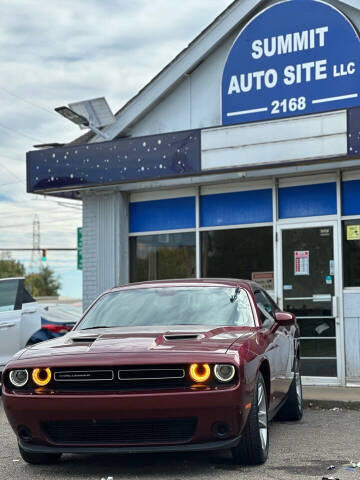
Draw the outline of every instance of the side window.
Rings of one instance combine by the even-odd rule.
[[[265,295],[265,293],[257,289],[254,293],[255,301],[257,305],[260,315],[262,326],[266,327],[270,327],[274,324],[275,318],[276,307],[274,303]]]
[[[268,293],[269,292],[263,291],[263,293],[269,302],[270,305],[272,310],[273,316],[275,319],[275,313],[280,311],[280,309],[276,304],[273,299]]]
[[[19,284],[20,280],[16,279],[9,280],[0,280],[0,312],[3,312],[17,310],[19,309],[18,295],[19,291]]]
[[[23,305],[28,303],[32,303],[36,301],[35,300],[30,294],[25,287],[24,285],[23,287],[22,304]]]
[[[241,289],[239,296],[238,295],[237,308],[238,318],[235,324],[242,326],[246,326],[253,327],[255,326],[253,315],[248,296],[245,290]]]

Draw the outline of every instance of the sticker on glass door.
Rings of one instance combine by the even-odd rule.
[[[294,254],[294,272],[295,276],[309,276],[309,251],[295,251]]]

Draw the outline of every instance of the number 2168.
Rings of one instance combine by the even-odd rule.
[[[306,98],[304,97],[285,99],[281,101],[275,99],[271,104],[272,108],[271,113],[272,115],[289,112],[302,111],[306,109]]]

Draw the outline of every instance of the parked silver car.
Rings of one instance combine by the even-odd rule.
[[[6,278],[0,280],[0,384],[1,382],[1,374],[6,364],[15,353],[25,347],[28,343],[33,334],[41,328],[41,318],[39,305],[26,289],[24,283],[24,278]]]

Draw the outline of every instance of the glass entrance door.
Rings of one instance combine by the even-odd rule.
[[[335,225],[330,224],[325,226],[312,226],[302,225],[295,228],[288,226],[281,226],[282,279],[280,279],[281,293],[283,309],[296,315],[300,327],[301,339],[301,368],[303,377],[331,377],[335,380],[338,375],[336,330],[337,320],[336,283],[334,237]]]

